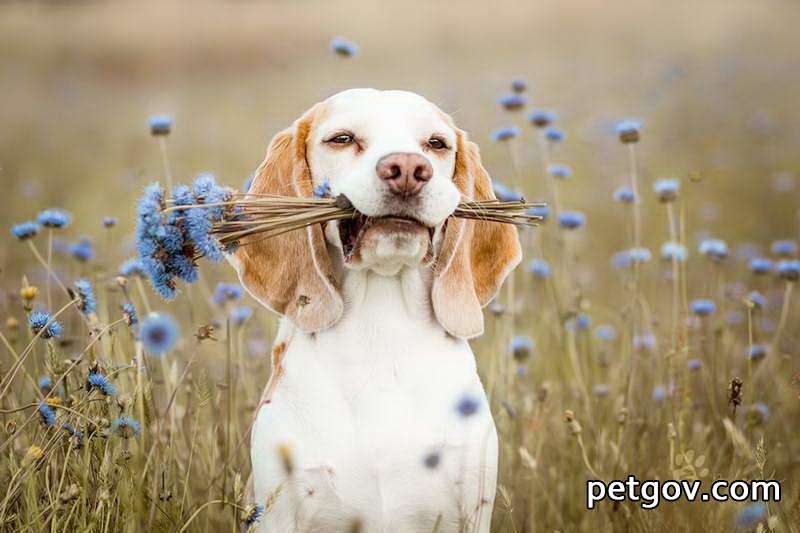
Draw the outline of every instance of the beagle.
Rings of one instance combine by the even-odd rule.
[[[256,415],[250,440],[255,499],[266,508],[259,527],[266,532],[414,532],[489,531],[496,484],[498,445],[495,427],[468,340],[483,334],[482,308],[496,295],[504,279],[520,261],[521,251],[516,227],[492,222],[449,218],[461,199],[494,199],[490,177],[482,166],[477,146],[435,105],[410,91],[347,90],[313,106],[290,127],[274,136],[248,193],[310,197],[318,186],[346,196],[362,216],[312,226],[271,239],[246,242],[229,258],[246,290],[263,305],[283,316],[272,354],[273,371]]]

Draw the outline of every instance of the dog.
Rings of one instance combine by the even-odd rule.
[[[414,532],[489,531],[496,486],[498,445],[495,426],[468,340],[483,334],[483,309],[522,257],[517,230],[513,225],[451,217],[461,199],[494,199],[490,177],[481,163],[478,147],[435,105],[413,92],[351,89],[319,102],[273,139],[248,192],[252,195],[314,196],[314,190],[347,197],[360,215],[356,218],[313,225],[270,239],[249,238],[230,259],[243,285],[256,300],[282,316],[272,352],[272,373],[257,410],[250,437],[254,496],[265,508],[258,527],[267,532]]]

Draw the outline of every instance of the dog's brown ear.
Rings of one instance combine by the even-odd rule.
[[[320,225],[314,225],[267,239],[257,235],[245,238],[231,259],[242,284],[254,298],[273,311],[286,316],[300,329],[307,332],[315,332],[329,327],[339,320],[343,311],[343,303],[333,273],[331,262]],[[306,142],[317,108],[315,106],[289,128],[277,134],[271,141],[265,159],[259,167],[249,191],[249,195],[274,195],[304,197],[312,196],[313,186],[306,157]]]
[[[495,222],[459,219],[454,217],[448,220],[442,242],[438,251],[432,291],[432,300],[435,316],[447,332],[456,337],[469,339],[481,335],[484,329],[482,307],[489,303],[498,292],[504,280],[521,261],[521,249],[516,226]],[[477,145],[468,140],[464,132],[457,130],[457,148],[454,181],[465,199],[484,200],[495,198],[489,175],[482,165]]]

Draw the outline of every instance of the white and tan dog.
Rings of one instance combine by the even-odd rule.
[[[265,306],[284,316],[272,353],[273,373],[258,410],[252,433],[251,452],[256,502],[272,502],[261,520],[261,530],[275,533],[361,531],[378,532],[489,531],[496,484],[498,448],[495,428],[468,340],[483,333],[482,307],[492,299],[521,256],[516,228],[491,222],[448,219],[461,199],[493,199],[490,178],[482,166],[477,148],[444,112],[412,92],[358,89],[342,92],[311,108],[289,128],[274,137],[249,193],[311,196],[315,187],[328,182],[333,195],[345,194],[362,216],[357,219],[316,225],[269,240],[245,243],[231,259],[245,288]],[[292,465],[287,465],[278,450],[290,450]]]

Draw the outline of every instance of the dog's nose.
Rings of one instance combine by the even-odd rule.
[[[427,182],[432,178],[433,172],[432,166],[426,158],[421,155],[413,153],[398,153],[387,154],[379,160],[376,166],[377,175],[387,183],[392,193],[405,197],[413,196],[419,193]]]

